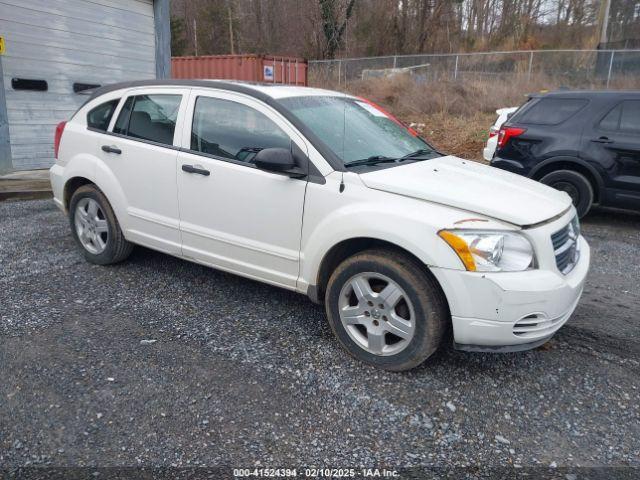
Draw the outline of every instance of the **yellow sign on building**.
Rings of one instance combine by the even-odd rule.
[[[5,44],[4,37],[2,36],[0,36],[0,55],[4,54],[5,52]]]

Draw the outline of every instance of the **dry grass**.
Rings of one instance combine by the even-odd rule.
[[[522,84],[507,82],[496,83],[483,81],[456,82],[448,81],[424,83],[416,83],[408,76],[398,76],[396,77],[354,82],[348,85],[348,92],[361,95],[380,103],[389,108],[398,116],[407,117],[418,115],[430,115],[435,114],[468,116],[480,113],[493,113],[496,109],[501,107],[522,104],[526,99],[526,94],[532,91],[540,90],[541,86],[528,83]]]
[[[463,158],[483,162],[482,151],[488,138],[488,129],[495,122],[496,114],[478,113],[469,116],[451,115],[444,113],[435,113],[435,114],[412,117],[401,117],[403,121],[414,124],[414,128],[419,131],[420,135],[442,152]]]

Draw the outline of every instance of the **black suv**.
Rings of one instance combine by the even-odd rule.
[[[565,191],[570,195],[580,216],[585,215],[593,204],[630,209],[640,210],[640,91],[558,91],[550,93],[530,96],[529,101],[519,108],[500,129],[498,140],[498,146],[490,165],[538,180],[557,189]]]

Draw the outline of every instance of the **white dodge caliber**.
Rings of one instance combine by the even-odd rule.
[[[125,260],[135,243],[195,262],[302,293],[325,306],[328,320],[339,342],[353,357],[386,370],[404,370],[417,366],[434,353],[451,327],[455,347],[462,350],[500,352],[530,349],[547,341],[569,318],[579,301],[591,257],[569,196],[531,180],[495,168],[441,154],[380,107],[364,99],[319,89],[206,81],[149,81],[118,84],[98,89],[68,122],[57,125],[55,148],[57,161],[50,171],[55,203],[68,215],[73,235],[88,262],[105,265]]]

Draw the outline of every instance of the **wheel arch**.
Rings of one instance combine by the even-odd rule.
[[[70,206],[70,202],[73,195],[79,188],[85,185],[97,185],[91,180],[83,176],[74,176],[66,181],[63,188],[63,204],[66,211],[68,211]]]
[[[127,217],[126,213],[127,203],[125,194],[111,170],[98,159],[90,156],[78,156],[72,160],[65,169],[64,181],[62,189],[62,196],[61,200],[66,211],[68,211],[72,195],[79,188],[84,185],[93,184],[104,194],[115,214],[117,219],[124,231],[126,231],[127,223]]]
[[[548,174],[560,170],[571,170],[581,174],[590,182],[594,193],[594,203],[599,203],[602,198],[602,191],[604,184],[601,175],[595,168],[584,161],[574,157],[555,157],[546,160],[537,165],[530,173],[530,178],[538,181]]]
[[[438,287],[446,303],[447,310],[449,310],[448,300],[444,290],[438,280],[433,274],[425,263],[417,256],[405,248],[389,241],[371,237],[352,237],[341,241],[332,246],[324,255],[320,263],[316,276],[314,285],[310,285],[307,291],[307,295],[315,303],[321,304],[324,300],[326,289],[330,276],[339,264],[350,257],[365,250],[380,249],[398,252],[406,256],[422,268],[422,269],[434,282]]]

